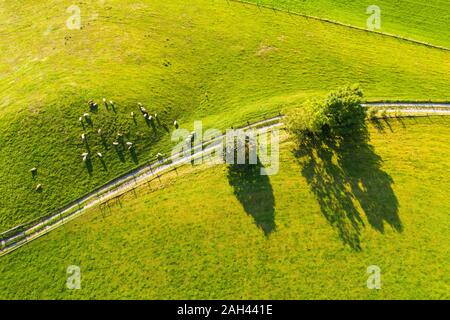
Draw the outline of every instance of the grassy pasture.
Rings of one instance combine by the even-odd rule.
[[[163,181],[163,185],[152,184],[153,191],[146,187],[104,210],[94,209],[82,217],[5,257],[0,260],[0,298],[75,298],[211,299],[281,299],[341,299],[345,298],[358,299],[449,299],[450,234],[448,230],[450,204],[448,200],[449,158],[448,137],[450,133],[450,119],[443,117],[381,121],[369,126],[370,140],[364,142],[350,141],[338,148],[324,145],[298,150],[293,140],[285,140],[281,146],[281,164],[279,174],[260,180],[255,188],[251,176],[236,178],[236,174],[223,166],[206,169],[202,167],[186,167],[185,174]],[[70,265],[81,266],[82,290],[72,291],[65,288],[66,268]],[[368,290],[366,268],[376,264],[382,269],[382,290]]]
[[[187,3],[181,0],[128,2],[112,0],[80,3],[82,30],[67,30],[65,23],[69,16],[67,1],[57,0],[42,2],[1,0],[0,12],[2,40],[0,46],[0,230],[6,230],[18,224],[48,213],[126,171],[153,158],[157,152],[170,150],[171,143],[166,129],[158,125],[156,134],[144,122],[135,104],[140,100],[151,113],[157,113],[167,126],[175,119],[188,128],[194,120],[202,119],[205,127],[224,128],[296,105],[311,95],[323,93],[347,83],[360,82],[368,99],[430,99],[449,100],[450,54],[372,34],[280,13],[223,1],[194,0]],[[91,113],[94,126],[85,128],[92,153],[103,152],[105,167],[94,157],[90,174],[80,158],[86,147],[79,137],[83,131],[78,119],[88,108],[86,102],[92,98],[99,102],[103,97],[116,101],[116,113],[101,106],[97,113]],[[121,158],[111,145],[119,132],[136,145],[137,161],[127,151]],[[107,149],[96,134],[100,128],[104,131]],[[38,167],[38,175],[33,179],[29,170]],[[131,110],[139,115],[135,124],[130,116]],[[35,192],[36,184],[43,184],[42,192]]]
[[[446,0],[433,0],[429,1],[413,0],[402,0],[398,1],[386,0],[375,1],[367,0],[280,0],[247,0],[251,3],[257,3],[268,6],[319,17],[326,18],[364,28],[367,27],[367,20],[369,16],[366,12],[367,8],[372,5],[377,5],[381,11],[381,31],[450,48],[450,31],[448,27],[450,20],[450,7]]]

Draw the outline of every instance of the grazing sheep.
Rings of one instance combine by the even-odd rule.
[[[98,152],[97,155],[99,158],[103,158],[103,157],[102,153]]]
[[[179,127],[179,125],[177,121],[175,119],[174,123],[173,123],[175,128],[178,129]]]
[[[115,147],[119,146],[119,142],[115,141],[114,140],[113,144]]]
[[[84,153],[83,152],[82,157],[83,162],[86,162],[89,154],[88,153]]]
[[[35,190],[37,191],[41,191],[43,187],[42,184],[39,184],[37,185]]]
[[[30,171],[33,177],[34,176],[37,174],[37,167],[36,169],[35,167],[30,170]]]
[[[88,103],[89,107],[91,111],[96,112],[98,109],[98,104],[96,103],[92,100],[91,99]]]
[[[101,137],[102,133],[102,129],[98,129],[97,133],[98,131],[98,135],[100,135]]]
[[[147,113],[148,114],[147,110],[141,105],[143,104],[138,104],[139,106],[139,108],[142,114],[146,114]]]
[[[81,137],[82,141],[86,141],[86,136],[84,132],[82,135],[81,133]]]
[[[82,123],[83,123],[83,117],[79,117],[79,122]]]
[[[133,112],[131,112],[131,117],[134,118],[135,117],[135,113]]]
[[[89,118],[89,113],[84,113],[83,117],[87,119]]]
[[[103,102],[106,107],[108,106],[107,99],[105,98],[103,98]]]
[[[126,143],[128,147],[128,150],[131,150],[133,147],[133,143],[132,142],[128,142]]]

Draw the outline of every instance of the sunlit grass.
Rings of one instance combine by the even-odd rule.
[[[311,156],[295,157],[296,144],[290,139],[281,144],[281,164],[279,174],[269,177],[257,194],[236,192],[239,181],[230,178],[226,167],[186,167],[186,172],[163,181],[162,190],[157,182],[128,195],[104,210],[97,209],[7,256],[0,260],[0,298],[112,298],[181,299],[193,298],[236,299],[317,299],[367,298],[374,299],[449,299],[448,273],[450,264],[448,227],[450,207],[448,192],[450,150],[448,146],[450,123],[446,117],[426,117],[424,118],[382,121],[375,126],[370,124],[370,142],[363,148],[348,154],[343,148],[336,156],[344,157],[344,161],[326,162],[323,149],[313,168],[310,163]],[[80,265],[82,278],[82,290],[70,291],[65,286],[68,265]],[[382,269],[382,290],[367,290],[367,268],[376,264]],[[346,208],[349,216],[335,216],[335,221],[329,219],[327,205]],[[324,185],[309,179],[311,168],[321,171]],[[342,232],[356,236],[360,244],[359,249],[346,242]],[[252,208],[265,208],[266,217],[257,217]],[[347,223],[351,213],[360,219],[355,227]],[[257,221],[272,222],[269,234]],[[317,191],[326,187],[330,193],[321,196]],[[358,190],[347,189],[358,180]]]
[[[156,152],[169,152],[171,143],[165,129],[160,126],[156,137],[139,116],[135,125],[130,116],[131,111],[138,112],[136,102],[142,102],[168,126],[177,118],[182,127],[191,127],[193,120],[203,120],[205,127],[225,128],[276,113],[286,107],[297,105],[309,96],[323,93],[347,83],[360,82],[368,99],[414,100],[449,99],[450,62],[448,53],[376,35],[249,6],[223,1],[144,1],[132,4],[122,1],[81,3],[82,30],[69,30],[64,26],[68,18],[67,3],[61,0],[41,1],[2,1],[0,15],[2,40],[0,44],[0,167],[0,230],[5,230],[33,218],[49,213],[111,179],[153,158]],[[103,152],[107,170],[94,158],[91,177],[81,159],[85,148],[80,138],[82,131],[78,118],[88,110],[86,103],[91,98],[101,103],[99,113],[92,115],[93,127],[88,137],[92,152]],[[134,163],[128,153],[122,162],[113,148],[104,149],[95,133],[99,128],[103,129],[109,147],[121,131],[136,145],[138,161]],[[105,110],[100,101],[103,97],[116,101],[117,113]],[[29,170],[38,167],[38,174],[33,181]],[[41,194],[35,191],[37,183],[43,185]]]
[[[248,0],[248,2],[278,8],[292,12],[297,12],[305,14],[334,20],[359,27],[367,28],[367,20],[370,15],[366,13],[369,6],[375,5],[380,8],[381,25],[381,29],[376,31],[394,34],[440,46],[450,47],[450,31],[448,27],[450,14],[450,7],[446,0],[433,0],[424,2],[420,0],[380,0],[376,1],[366,0],[305,0]]]

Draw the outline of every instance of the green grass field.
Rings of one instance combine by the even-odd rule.
[[[135,103],[141,102],[170,129],[174,119],[189,128],[194,120],[203,120],[205,127],[223,128],[243,123],[300,103],[312,95],[321,94],[344,84],[360,82],[368,100],[389,99],[416,100],[449,100],[450,53],[374,34],[232,2],[197,0],[187,3],[181,0],[136,2],[110,1],[80,4],[82,30],[66,29],[67,1],[37,2],[29,0],[14,1],[2,0],[0,14],[2,40],[0,44],[0,167],[0,231],[51,212],[111,179],[150,159],[158,152],[170,150],[169,136],[163,126],[158,126],[155,134],[139,114],[135,125],[129,112],[139,113]],[[103,152],[105,161],[104,167],[96,157],[89,172],[80,157],[86,148],[80,137],[83,130],[77,119],[88,110],[86,101],[94,99],[101,104],[98,113],[91,113],[94,126],[86,128],[91,153]],[[126,140],[136,143],[137,159],[128,154],[118,155],[111,146],[118,132],[124,133]],[[106,110],[100,101],[103,97],[116,101],[116,111]],[[96,133],[98,129],[103,129],[106,147]],[[35,166],[39,169],[34,180],[29,171]],[[433,11],[423,11],[430,17],[435,18]],[[42,184],[42,192],[36,192],[37,184]]]
[[[340,147],[318,146],[296,151],[296,143],[286,139],[281,146],[281,165],[279,174],[267,178],[247,176],[239,179],[224,166],[185,168],[185,174],[165,180],[159,191],[157,183],[152,184],[153,192],[147,187],[130,194],[104,211],[97,209],[0,260],[0,298],[57,299],[107,298],[184,299],[199,298],[212,299],[318,299],[388,299],[449,299],[450,245],[448,188],[450,156],[448,137],[450,133],[450,119],[443,117],[383,121],[370,125],[370,141],[349,141]],[[382,273],[382,290],[368,290],[366,268],[371,265],[380,266]],[[68,290],[65,286],[68,265],[81,266],[81,290]],[[254,177],[259,181],[256,185],[252,183]]]
[[[371,32],[290,14],[294,11],[365,28],[369,1],[319,0],[248,0],[284,10],[280,11],[232,1],[191,0],[141,1],[106,0],[77,3],[81,11],[81,30],[71,30],[66,27],[68,1],[0,0],[0,228],[0,232],[50,213],[120,175],[154,159],[158,152],[169,154],[174,143],[169,141],[174,119],[184,128],[191,129],[195,120],[203,120],[203,127],[223,129],[272,116],[343,85],[359,83],[367,101],[391,100],[416,101],[450,101],[450,52]],[[282,136],[280,174],[268,177],[225,167],[186,166],[177,173],[128,194],[107,208],[92,207],[85,215],[0,259],[0,299],[376,299],[449,299],[450,246],[449,213],[450,118],[439,116],[383,120],[369,124],[370,137],[356,135],[339,143],[329,140],[298,147],[292,137]],[[382,31],[450,48],[450,7],[446,1],[380,0]],[[82,290],[66,289],[67,266],[81,266]],[[377,264],[382,270],[382,290],[367,290],[368,266]],[[159,118],[153,126],[145,121],[138,108],[138,101]],[[94,157],[84,165],[81,155],[88,150]],[[90,110],[87,103],[91,98],[99,104],[98,110]],[[114,107],[102,105],[102,98],[115,101]],[[135,154],[126,150],[126,141],[135,145]],[[78,121],[88,111],[90,121]],[[36,167],[38,173],[33,177],[29,169]],[[111,143],[121,141],[117,150]],[[94,155],[103,153],[103,161]]]
[[[350,1],[346,0],[248,0],[248,2],[255,3],[294,12],[330,19],[363,28],[367,27],[367,20],[369,16],[366,12],[367,8],[372,5],[377,5],[381,11],[381,30],[378,31],[389,33],[441,46],[450,47],[450,31],[448,27],[450,20],[450,8],[447,1],[443,0],[433,0],[429,1],[413,0],[399,0],[395,1],[389,0],[372,1],[368,0],[354,0]]]

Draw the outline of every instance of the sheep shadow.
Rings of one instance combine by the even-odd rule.
[[[126,160],[125,161],[125,156],[123,150],[123,148],[121,146],[117,145],[115,146],[115,150],[119,159],[121,162],[125,162]]]
[[[105,160],[102,158],[99,159],[102,165],[104,171],[108,171],[108,170]]]
[[[227,176],[229,183],[233,188],[236,197],[242,205],[246,213],[252,216],[257,226],[263,231],[265,236],[267,237],[276,229],[274,211],[275,201],[271,184],[267,175],[261,175],[261,170],[263,166],[258,158],[258,163],[254,165],[244,164],[240,165],[236,164],[228,166],[228,171]]]
[[[128,151],[130,151],[131,158],[134,163],[137,164],[139,163],[139,161],[136,150],[134,149],[136,148],[132,148]]]
[[[102,134],[100,138],[101,142],[101,143],[104,149],[107,150],[109,149],[108,143],[106,139]]]
[[[93,172],[93,165],[92,160],[91,158],[87,158],[85,162],[85,166],[87,171],[90,176],[92,176]]]
[[[382,158],[375,153],[373,146],[369,144],[369,134],[366,127],[352,136],[333,138],[326,136],[311,136],[300,143],[296,153],[302,168],[301,172],[307,181],[320,206],[322,214],[338,233],[342,241],[356,251],[361,251],[360,235],[365,225],[360,213],[364,213],[370,226],[381,233],[384,233],[386,223],[398,232],[402,232],[402,226],[398,212],[398,201],[392,188],[393,180],[382,168]]]

